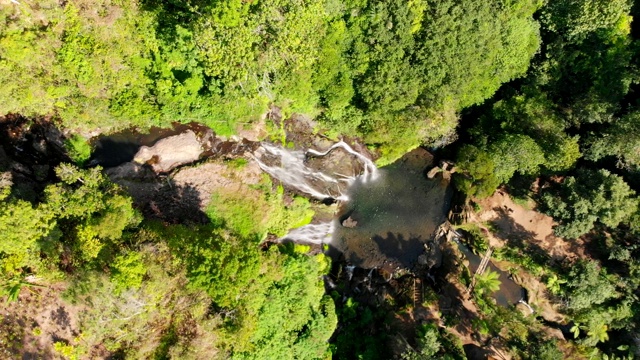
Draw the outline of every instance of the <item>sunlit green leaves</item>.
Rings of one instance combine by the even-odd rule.
[[[594,0],[561,0],[548,3],[542,13],[542,18],[545,25],[549,30],[556,32],[568,38],[579,38],[584,37],[587,33],[606,28],[616,27],[622,18],[629,13],[631,2],[627,0],[600,1]]]
[[[627,166],[634,168],[640,165],[640,113],[633,112],[623,117],[615,120],[611,124],[604,128],[602,132],[590,134],[587,142],[589,146],[586,157],[591,160],[599,160],[607,156],[615,156]]]
[[[488,269],[484,273],[476,275],[475,280],[475,285],[474,289],[477,294],[481,295],[485,294],[490,295],[496,291],[499,290],[501,282],[499,279],[499,273],[495,271]]]
[[[557,190],[547,191],[542,198],[542,203],[546,212],[561,223],[554,229],[558,235],[570,238],[576,238],[591,230],[597,221],[610,227],[614,227],[631,216],[637,210],[638,202],[635,197],[635,193],[621,177],[606,170],[581,170],[576,177],[571,176],[566,178]]]
[[[483,198],[491,195],[500,183],[495,174],[495,163],[488,153],[478,148],[471,145],[466,145],[460,148],[457,159],[457,165],[459,169],[454,179],[456,187],[467,195]]]

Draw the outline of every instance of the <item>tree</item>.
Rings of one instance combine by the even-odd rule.
[[[324,294],[324,287],[320,275],[328,270],[328,259],[322,254],[312,257],[300,254],[291,254],[282,260],[282,277],[274,282],[268,283],[258,299],[251,299],[247,304],[248,308],[255,311],[255,328],[247,328],[239,331],[251,331],[250,344],[246,347],[239,343],[234,344],[234,358],[243,359],[323,359],[330,355],[327,342],[333,333],[337,323],[333,301],[329,296]],[[252,308],[259,303],[260,307]]]
[[[535,1],[501,1],[494,3],[471,0],[463,1],[427,1],[428,6],[424,14],[423,26],[416,36],[420,41],[416,56],[420,60],[421,69],[420,73],[425,75],[422,96],[427,104],[439,105],[448,100],[452,100],[458,109],[479,103],[493,94],[501,84],[524,74],[529,65],[529,61],[537,51],[540,43],[538,24],[531,17],[540,4]]]
[[[532,344],[531,349],[532,350],[525,359],[538,360],[551,360],[560,359],[564,357],[564,353],[558,348],[558,341],[554,339],[549,339]]]
[[[621,18],[629,14],[631,6],[631,2],[627,0],[615,0],[602,2],[597,0],[560,0],[549,2],[542,10],[542,22],[547,30],[554,32],[573,40],[582,38],[591,32],[603,29],[614,27],[620,22]]]
[[[58,228],[64,233],[63,243],[74,253],[72,260],[77,265],[82,265],[94,261],[105,246],[112,245],[117,246],[122,240],[123,232],[128,228],[135,227],[141,220],[138,213],[133,209],[131,198],[102,174],[100,166],[87,170],[82,170],[67,164],[61,164],[55,171],[61,182],[50,185],[45,189],[45,202],[40,206],[51,211],[55,216]]]
[[[46,208],[35,207],[30,203],[23,200],[8,198],[8,193],[5,193],[4,197],[0,195],[0,232],[2,236],[0,240],[0,273],[4,278],[21,277],[25,276],[32,272],[38,272],[42,267],[40,256],[43,242],[52,241],[57,241],[60,234],[54,230],[56,224],[53,212]]]
[[[496,142],[489,145],[488,151],[495,165],[495,175],[500,183],[505,183],[509,181],[515,172],[522,174],[537,174],[539,170],[539,166],[545,163],[544,153],[538,144],[530,137],[526,135],[516,134],[507,134]]]
[[[606,170],[596,170],[580,169],[575,177],[569,176],[554,190],[548,191],[542,195],[541,203],[545,212],[555,218],[559,223],[555,229],[556,234],[568,238],[576,238],[591,230],[597,222],[613,228],[627,219],[636,211],[638,204],[635,193],[621,177]]]
[[[546,169],[552,171],[562,171],[571,168],[577,159],[581,156],[577,137],[572,137],[566,134],[567,123],[555,104],[544,95],[544,93],[526,88],[524,94],[513,96],[495,103],[487,114],[481,117],[480,124],[471,130],[476,142],[484,146],[499,142],[503,137],[516,136],[515,140],[521,140],[523,148],[532,159],[539,160],[538,148],[533,147],[529,139],[533,139],[538,145],[544,156],[545,160],[541,165]],[[527,168],[533,167],[533,162]]]
[[[476,275],[475,280],[475,285],[474,289],[479,296],[485,294],[489,295],[500,289],[501,282],[499,279],[499,273],[495,271],[488,269],[484,273]]]
[[[624,164],[630,167],[636,167],[640,165],[640,112],[635,111],[625,116],[615,120],[600,132],[590,134],[587,140],[588,149],[586,153],[586,158],[590,160],[596,161],[608,156],[615,156]]]
[[[500,183],[495,173],[495,165],[491,156],[484,151],[472,145],[465,145],[459,149],[456,165],[460,169],[454,179],[456,187],[461,191],[470,196],[481,198],[490,196],[495,190]]]
[[[410,349],[402,354],[401,357],[404,360],[429,360],[438,358],[435,355],[441,350],[441,344],[439,340],[440,336],[438,329],[434,326],[425,326],[419,331],[419,335],[417,340],[416,349]]]
[[[594,0],[560,0],[547,3],[541,10],[541,22],[546,36],[545,57],[535,68],[536,75],[532,85],[546,92],[562,109],[568,121],[578,125],[586,123],[604,123],[612,121],[615,115],[620,109],[620,103],[629,90],[629,86],[635,79],[637,70],[633,59],[634,53],[630,32],[632,19],[630,15],[631,1],[627,0],[598,1]]]
[[[212,225],[196,228],[177,225],[172,227],[158,227],[154,229],[160,239],[166,239],[173,253],[181,259],[181,263],[185,266],[191,286],[205,290],[217,305],[224,308],[232,308],[243,302],[247,296],[254,296],[246,289],[250,289],[255,280],[259,278],[260,264],[260,255],[258,247],[254,238],[244,238],[235,236],[224,230]]]
[[[568,297],[568,308],[575,312],[585,310],[605,302],[610,299],[618,296],[613,283],[607,276],[606,272],[598,266],[598,263],[594,261],[580,261],[572,266],[568,276],[568,280],[564,287],[566,296]]]

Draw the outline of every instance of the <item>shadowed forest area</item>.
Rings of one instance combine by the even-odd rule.
[[[249,0],[0,0],[0,297],[0,357],[70,359],[487,359],[632,359],[640,355],[640,247],[640,130],[639,5],[631,0]],[[290,150],[316,146],[320,151],[343,139],[382,168],[420,146],[442,161],[435,178],[454,189],[450,233],[409,235],[380,231],[387,224],[373,223],[378,248],[392,240],[400,245],[385,257],[401,259],[410,250],[411,269],[362,269],[323,254],[329,246],[277,242],[292,229],[330,219],[341,211],[340,204],[312,199],[265,174],[256,162],[261,140]],[[140,149],[150,152],[157,140],[187,131],[190,125],[202,130],[190,133],[201,152],[192,159],[160,166],[166,153],[141,160]],[[503,275],[526,290],[522,302],[505,306],[495,303]],[[479,256],[491,254],[490,271],[475,275],[450,234]],[[349,227],[365,226],[368,212],[351,209]],[[410,177],[423,182],[425,164]],[[391,204],[379,219],[392,222]],[[169,150],[175,157],[185,152],[186,146]],[[419,257],[422,253],[440,256],[439,261]],[[424,205],[408,191],[418,210]]]

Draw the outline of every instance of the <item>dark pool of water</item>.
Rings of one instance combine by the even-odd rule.
[[[348,194],[351,200],[343,206],[331,244],[342,252],[346,261],[361,268],[384,268],[394,271],[396,267],[412,269],[419,255],[423,253],[425,242],[433,239],[437,227],[445,221],[450,204],[451,192],[446,181],[439,178],[431,180],[424,176],[425,163],[412,163],[402,160],[380,169],[378,177],[373,181],[365,182],[360,179],[350,187]],[[352,228],[341,226],[342,221],[349,217],[358,223]]]

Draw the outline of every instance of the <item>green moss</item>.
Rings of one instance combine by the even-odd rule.
[[[234,169],[239,170],[243,168],[248,164],[248,160],[244,158],[236,158],[226,162],[226,165]]]

